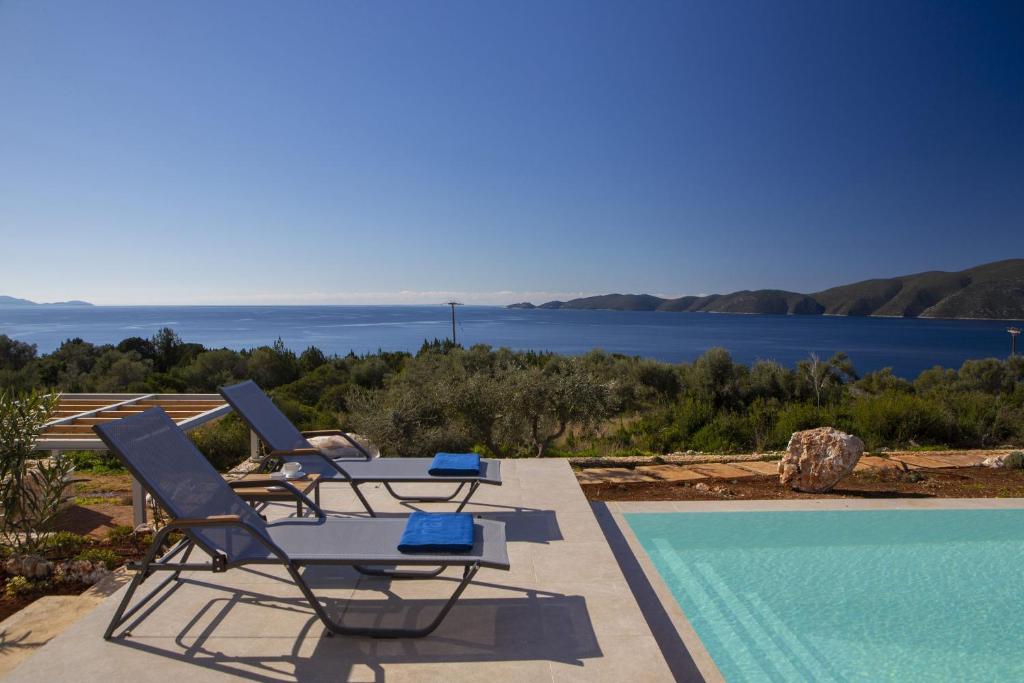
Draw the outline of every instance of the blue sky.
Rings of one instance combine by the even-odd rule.
[[[771,287],[810,291],[859,279],[933,269],[951,270],[1024,253],[1024,4],[967,2],[482,2],[342,2],[0,3],[0,293],[42,300],[84,298],[100,303],[433,303],[454,296],[479,304],[618,291],[679,295]]]

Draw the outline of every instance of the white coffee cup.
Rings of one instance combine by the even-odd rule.
[[[288,475],[294,475],[301,471],[301,463],[295,462],[286,462],[281,466],[281,471]]]

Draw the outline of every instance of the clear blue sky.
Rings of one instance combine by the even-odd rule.
[[[713,2],[236,2],[34,2],[0,3],[0,293],[42,300],[83,298],[102,303],[315,303],[436,302],[450,296],[491,304],[616,291],[679,295],[771,287],[810,291],[863,278],[969,266],[1024,253],[1024,3],[859,1]]]

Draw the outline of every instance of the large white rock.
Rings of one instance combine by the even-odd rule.
[[[780,483],[793,489],[808,492],[826,492],[853,470],[863,453],[865,444],[857,437],[847,434],[830,427],[825,427],[793,433],[779,466]]]

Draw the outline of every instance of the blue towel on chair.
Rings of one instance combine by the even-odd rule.
[[[397,550],[406,553],[450,553],[469,552],[473,547],[474,533],[472,515],[468,513],[430,513],[417,511],[410,514]]]
[[[480,456],[475,453],[452,453],[438,452],[435,456],[428,471],[431,476],[474,476],[480,474]]]

